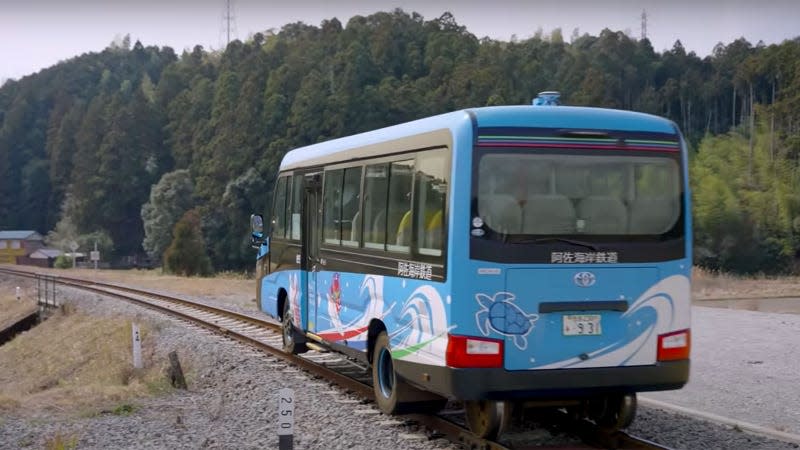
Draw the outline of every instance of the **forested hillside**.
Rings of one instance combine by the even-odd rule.
[[[189,209],[200,216],[208,254],[217,270],[249,267],[253,252],[246,246],[249,213],[265,209],[278,161],[291,148],[456,109],[497,104],[527,104],[539,90],[560,90],[565,104],[613,107],[657,114],[675,120],[691,143],[697,261],[709,267],[743,272],[792,270],[800,245],[800,38],[772,46],[754,45],[742,39],[717,46],[708,58],[687,53],[678,41],[671,50],[658,54],[648,42],[605,29],[599,36],[575,35],[566,40],[559,30],[511,43],[477,38],[447,14],[433,21],[398,10],[351,19],[345,26],[334,18],[319,25],[289,24],[277,33],[259,33],[246,42],[233,41],[224,52],[207,52],[199,46],[178,56],[171,48],[113,45],[100,53],[85,54],[0,87],[0,229],[33,229],[47,234],[54,245],[75,239],[85,246],[96,240],[116,259],[146,252],[159,262],[170,243],[173,227]]]

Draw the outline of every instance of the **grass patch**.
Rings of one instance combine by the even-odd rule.
[[[0,410],[37,411],[84,415],[104,409],[118,408],[122,412],[131,405],[125,400],[167,391],[163,389],[155,390],[150,386],[167,386],[163,369],[166,358],[154,361],[154,345],[156,337],[147,323],[140,323],[145,367],[136,371],[132,367],[131,332],[130,320],[122,318],[103,318],[90,316],[79,312],[72,312],[67,308],[42,324],[21,335],[0,348]]]
[[[45,439],[45,449],[50,450],[69,450],[77,448],[78,438],[75,434],[64,435],[59,432],[51,438]]]
[[[218,279],[233,280],[243,280],[252,281],[255,279],[252,272],[243,271],[239,272],[235,271],[223,271],[215,273],[214,278]]]
[[[128,416],[132,414],[136,409],[134,405],[125,403],[118,406],[112,410],[112,414],[119,416]]]
[[[21,293],[21,300],[17,300],[15,293],[12,288],[11,292],[0,292],[0,328],[4,328],[13,324],[17,321],[36,311],[37,307],[36,302],[35,290],[31,292],[27,289],[23,289]]]

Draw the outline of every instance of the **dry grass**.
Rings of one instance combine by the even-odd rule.
[[[69,269],[65,270],[49,269],[50,274],[94,279],[105,282],[119,283],[151,290],[163,291],[197,297],[215,298],[228,303],[233,303],[245,308],[255,310],[255,281],[247,274],[230,272],[222,273],[210,278],[186,277],[164,274],[160,269],[150,270],[103,270]],[[800,296],[800,277],[793,276],[789,277],[743,276],[714,273],[698,268],[693,268],[692,288],[693,298],[699,300],[718,298],[740,298]],[[0,311],[4,308],[0,302]],[[45,270],[35,269],[40,272]]]
[[[748,277],[714,273],[698,268],[693,268],[692,284],[693,298],[699,300],[717,298],[759,298],[795,296],[800,297],[800,277],[792,276],[773,277],[761,276],[752,276]]]
[[[18,336],[0,349],[0,411],[14,410],[29,413],[41,412],[86,415],[114,409],[129,399],[150,394],[168,385],[161,368],[154,365],[134,372],[131,360],[131,321],[120,318],[98,318],[79,313],[59,313],[35,328]],[[152,327],[143,322],[140,326],[144,340],[143,355],[152,355],[152,346],[146,346],[156,338],[147,339]]]
[[[78,438],[76,435],[72,434],[65,435],[60,432],[57,432],[56,435],[50,438],[45,441],[45,450],[68,450],[77,448]]]
[[[103,270],[81,269],[38,269],[37,272],[47,272],[54,275],[71,276],[92,279],[102,282],[117,283],[148,290],[163,291],[197,297],[212,297],[255,310],[255,280],[243,273],[225,272],[209,278],[197,277],[184,277],[162,273],[161,269],[147,270]]]
[[[35,295],[31,296],[27,290],[22,290],[21,301],[17,301],[15,292],[13,291],[0,293],[0,329],[3,329],[11,325],[15,322],[36,311],[37,307],[36,304]]]

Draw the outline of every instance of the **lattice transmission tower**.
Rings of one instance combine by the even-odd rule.
[[[234,0],[225,0],[224,6],[221,19],[220,36],[220,45],[225,49],[232,39],[237,39],[236,18],[234,9],[235,7]],[[223,38],[224,40],[224,46],[223,43]]]
[[[643,40],[647,38],[647,15],[646,10],[643,9],[641,16],[641,40]]]

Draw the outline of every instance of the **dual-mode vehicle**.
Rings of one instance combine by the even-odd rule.
[[[659,117],[628,111],[558,105],[558,93],[545,92],[530,105],[475,108],[453,112],[292,150],[284,156],[275,184],[267,231],[260,215],[253,216],[253,243],[257,250],[257,299],[262,311],[282,321],[285,349],[299,353],[311,346],[337,350],[371,365],[377,404],[388,414],[440,409],[447,399],[463,400],[467,423],[476,434],[489,437],[500,434],[516,404],[560,406],[609,428],[624,428],[635,418],[636,392],[682,388],[689,378],[691,227],[686,145],[675,123]]]

